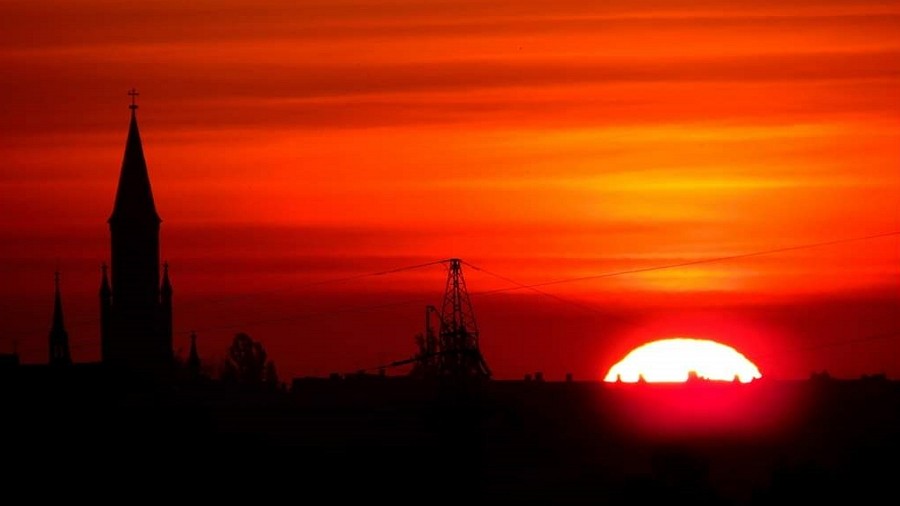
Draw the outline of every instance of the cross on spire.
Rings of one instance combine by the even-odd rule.
[[[132,110],[134,110],[138,108],[136,104],[136,100],[139,95],[135,88],[132,88],[128,93],[132,100],[132,104],[128,107]]]

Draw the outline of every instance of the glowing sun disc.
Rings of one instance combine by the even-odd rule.
[[[702,379],[724,381],[732,381],[736,378],[742,383],[748,383],[762,377],[759,369],[741,353],[729,346],[710,340],[686,338],[673,338],[649,342],[634,349],[611,368],[603,381],[610,382],[619,381],[629,383],[638,382],[642,377],[645,382],[686,382],[692,372]]]

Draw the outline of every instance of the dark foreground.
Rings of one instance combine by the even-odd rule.
[[[679,386],[607,385],[596,383],[489,382],[484,384],[442,385],[387,378],[313,379],[296,381],[290,392],[259,391],[209,382],[145,382],[96,367],[78,367],[65,371],[22,367],[0,374],[0,401],[4,490],[17,490],[27,497],[62,497],[132,503],[154,498],[232,502],[419,504],[649,504],[655,500],[671,504],[858,504],[881,497],[892,503],[900,477],[900,384],[882,379],[850,381],[759,382],[749,385],[699,383]]]

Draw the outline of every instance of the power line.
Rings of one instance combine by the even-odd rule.
[[[447,262],[449,259],[441,259],[428,262],[404,266],[378,271],[363,273],[344,277],[334,278],[299,284],[288,287],[259,292],[241,294],[230,297],[209,300],[205,299],[181,305],[179,307],[189,307],[211,303],[219,303],[234,300],[254,297],[264,294],[274,293],[290,289],[299,289],[330,284],[342,283],[369,277],[383,276],[406,271],[413,270],[440,264]],[[99,318],[93,317],[94,318],[83,319],[67,324],[67,328],[76,328],[99,323]],[[46,332],[42,330],[35,330],[18,335],[21,336],[33,336]],[[197,330],[209,330],[207,329],[194,329]],[[12,337],[9,339],[16,339]]]
[[[766,359],[790,354],[790,355],[822,349],[826,349],[881,340],[888,340],[900,338],[900,329],[859,337],[821,343],[813,345],[793,348],[755,356],[753,360]],[[629,321],[625,317],[609,312],[605,312],[594,306],[567,299],[545,291],[540,290],[515,280],[473,265],[466,263],[469,267],[516,285],[517,289],[528,289],[537,293],[567,304],[596,313],[608,318],[617,319],[621,321]],[[394,363],[362,370],[365,371],[376,370],[394,366]],[[498,291],[482,292],[485,293],[498,293]]]
[[[750,252],[732,255],[706,258],[676,263],[623,270],[578,277],[566,278],[530,284],[521,283],[505,276],[491,272],[467,262],[466,265],[515,285],[511,287],[472,293],[474,297],[528,289],[565,303],[575,305],[591,311],[598,310],[538,289],[541,287],[648,272],[673,269],[697,265],[722,262],[814,248],[843,244],[896,236],[900,235],[900,230],[883,233],[837,239]],[[433,261],[390,269],[312,282],[293,286],[299,288],[351,281],[368,277],[381,276],[445,263],[447,259]],[[253,297],[263,293],[270,293],[284,290],[280,289],[250,294],[241,294],[233,298]],[[73,325],[97,323],[97,319],[83,321]]]
[[[707,258],[684,262],[598,274],[531,284],[527,284],[467,262],[463,262],[469,267],[502,280],[516,286],[480,292],[474,292],[472,296],[485,295],[491,295],[526,289],[555,300],[590,312],[625,321],[629,319],[610,312],[604,312],[595,306],[559,296],[540,289],[540,287],[571,282],[599,279],[646,272],[678,268],[689,266],[733,260],[800,250],[888,237],[900,235],[900,231],[889,232],[796,245],[733,255]]]
[[[688,262],[614,272],[597,275],[566,279],[543,283],[526,284],[506,276],[493,272],[470,263],[463,262],[468,266],[476,270],[495,277],[516,286],[509,288],[476,293],[472,295],[488,295],[523,289],[527,289],[539,294],[573,306],[610,317],[616,317],[611,313],[603,312],[595,306],[574,301],[539,289],[538,287],[567,282],[612,277],[634,273],[675,268],[691,265],[724,261],[779,253],[783,252],[813,248],[900,235],[900,231],[805,244],[735,255],[702,259]],[[778,355],[789,354],[821,349],[825,349],[873,341],[900,338],[900,330],[894,330],[881,333],[868,335],[863,337],[834,341],[761,355],[755,358],[767,358]],[[619,319],[626,320],[619,315]]]
[[[383,276],[406,271],[413,270],[440,264],[447,262],[449,259],[441,259],[427,262],[377,271],[321,280],[298,284],[294,284],[290,286],[268,290],[250,293],[238,294],[231,296],[214,299],[205,299],[197,300],[192,303],[186,304],[187,307],[193,306],[211,304],[216,304],[253,297],[265,294],[269,294],[318,286],[348,282],[371,277]]]
[[[512,284],[521,289],[527,289],[533,292],[553,299],[563,303],[575,306],[593,313],[601,313],[599,309],[591,305],[579,302],[553,294],[530,285],[518,281],[467,262],[463,261],[465,265],[475,270],[497,278],[508,283]],[[476,295],[497,292],[476,292],[471,295]]]
[[[723,262],[788,252],[876,239],[900,235],[900,231],[892,231],[883,233],[838,239],[834,240],[783,247],[718,257],[711,257],[676,263],[630,269],[591,275],[560,279],[530,284],[524,284],[516,283],[517,287],[505,288],[473,293],[472,295],[488,295],[526,289],[532,289],[547,286],[622,276],[632,274],[680,268],[704,264]]]
[[[697,265],[730,261],[761,256],[883,238],[900,235],[900,230],[883,233],[837,239],[750,252],[732,255],[706,258],[683,262],[617,271],[585,276],[566,278],[531,284],[522,283],[508,277],[465,262],[470,267],[503,280],[516,286],[486,291],[472,293],[473,296],[482,295],[489,295],[527,289],[562,302],[593,312],[599,312],[598,308],[574,301],[540,290],[541,287],[567,283],[608,278],[647,272],[680,268]],[[196,329],[190,329],[204,332],[257,326],[339,314],[368,311],[417,303],[428,303],[423,298],[382,304],[350,307],[341,309],[298,314],[284,317]],[[294,287],[306,287],[343,282],[369,277],[386,275],[430,266],[446,262],[446,259],[428,262],[379,271],[307,283]],[[91,323],[97,323],[97,319],[75,323],[75,325]],[[251,297],[257,294],[243,294],[239,297]],[[178,330],[179,334],[190,330]]]
[[[599,309],[555,295],[539,289],[540,287],[579,281],[614,277],[644,272],[679,268],[688,266],[734,260],[773,254],[876,239],[900,235],[900,230],[882,233],[788,246],[733,255],[707,258],[684,262],[591,275],[532,284],[525,284],[466,262],[466,265],[515,285],[512,287],[473,293],[472,295],[488,295],[524,289],[528,289],[565,303],[574,305],[593,312],[599,312]],[[283,322],[350,312],[357,312],[416,303],[427,303],[419,299],[377,305],[359,306],[333,311],[326,311],[307,313],[275,319],[203,329],[203,331],[228,329]],[[442,260],[419,265],[424,266],[445,262],[447,260]],[[392,272],[397,272],[402,269],[397,269]]]
[[[424,304],[431,301],[421,298],[374,305],[354,306],[339,309],[297,314],[285,317],[230,324],[215,327],[197,328],[190,329],[194,331],[203,332],[252,327],[256,326],[287,322],[319,317],[343,314],[369,311],[412,304]],[[179,329],[176,334],[191,332],[190,330]]]
[[[341,314],[357,312],[363,312],[371,310],[398,306],[416,303],[425,303],[420,299],[364,306],[355,306],[334,310],[313,312],[273,319],[255,321],[250,323],[234,324],[196,329],[192,329],[188,331],[182,330],[177,333],[196,331],[204,332],[219,330],[226,330],[244,327],[254,326],[326,316],[333,314]],[[370,277],[381,276],[423,268],[448,262],[449,258],[390,269],[368,273],[304,284],[298,287],[306,287],[350,281]]]

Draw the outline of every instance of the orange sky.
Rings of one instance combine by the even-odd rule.
[[[179,348],[190,329],[198,329],[206,356],[220,355],[234,331],[244,330],[266,343],[285,376],[355,370],[411,355],[423,303],[438,303],[444,278],[441,269],[308,288],[306,283],[455,256],[525,284],[899,230],[900,160],[900,2],[543,0],[397,1],[161,1],[140,3],[89,1],[0,1],[0,214],[0,349],[9,350],[16,338],[26,361],[45,359],[54,267],[63,269],[65,306],[76,360],[97,358],[98,265],[109,257],[106,220],[111,209],[128,120],[126,89],[141,91],[139,119],[162,227],[162,256],[172,263]],[[797,378],[822,368],[843,376],[885,371],[900,376],[900,338],[847,342],[900,328],[900,257],[897,236],[849,244],[541,288],[567,302],[526,290],[475,297],[486,358],[500,377],[517,377],[532,370],[599,378],[618,356],[644,338],[691,334],[726,341],[756,360],[764,374]],[[466,272],[473,293],[511,286],[499,279],[474,271]],[[342,314],[337,309],[396,303],[388,307]]]

